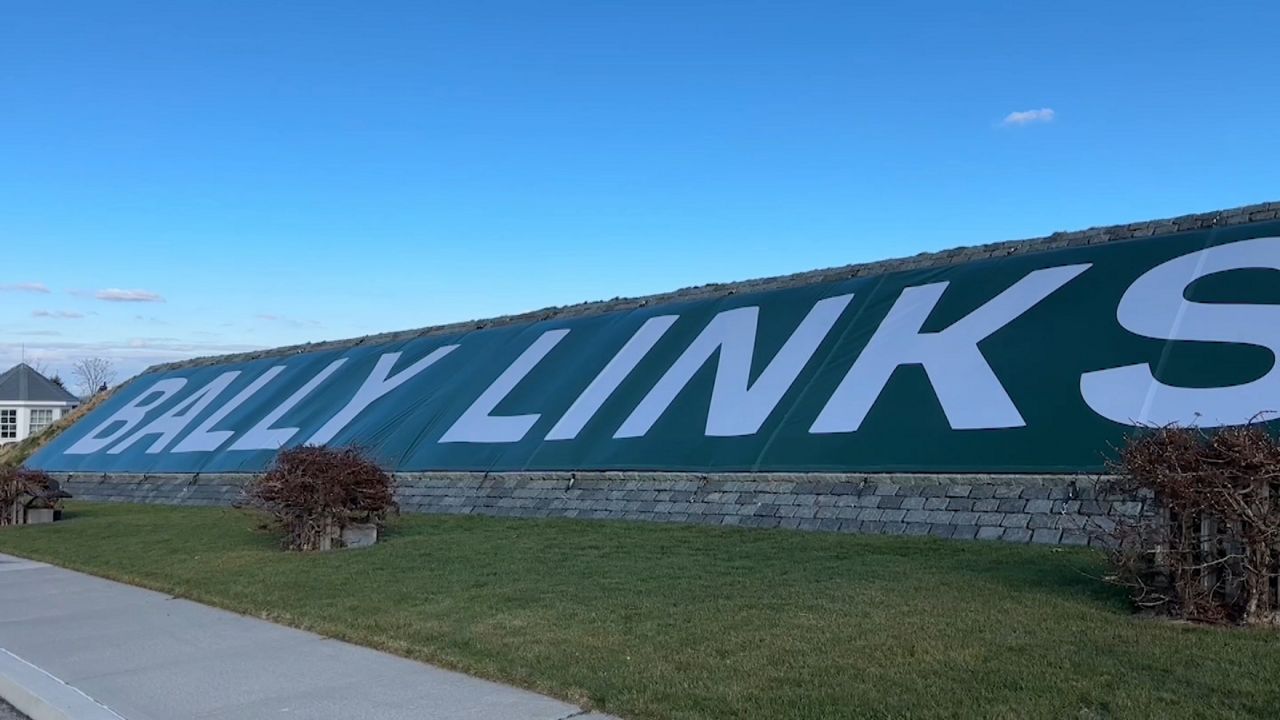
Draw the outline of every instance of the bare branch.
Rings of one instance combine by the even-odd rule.
[[[1114,570],[1111,581],[1129,588],[1135,605],[1182,618],[1207,622],[1276,623],[1280,618],[1280,590],[1275,583],[1280,564],[1280,441],[1260,423],[1210,431],[1176,427],[1150,428],[1130,438],[1110,467],[1114,477],[1106,491],[1115,498],[1141,498],[1145,509],[1137,515],[1113,516],[1116,525],[1099,533],[1108,543]]]
[[[106,390],[116,380],[117,372],[113,362],[104,358],[96,357],[82,359],[74,362],[72,372],[84,397],[90,397]]]

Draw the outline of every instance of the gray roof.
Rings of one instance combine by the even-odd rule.
[[[20,364],[0,375],[0,402],[58,402],[78,405],[81,401],[68,391],[54,383],[26,364]]]

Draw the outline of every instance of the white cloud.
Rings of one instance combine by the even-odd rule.
[[[80,319],[86,317],[83,313],[72,311],[60,311],[36,310],[32,312],[32,317],[39,318],[62,319]]]
[[[42,283],[37,283],[30,282],[23,283],[0,285],[0,292],[19,292],[26,293],[47,294],[51,292],[49,288]]]
[[[95,292],[94,297],[99,300],[109,302],[165,302],[164,298],[156,293],[144,290],[129,290],[110,288]]]
[[[24,357],[38,357],[46,361],[54,371],[68,378],[73,361],[89,357],[101,357],[111,360],[119,371],[119,380],[127,379],[151,365],[203,356],[261,350],[264,346],[247,344],[188,341],[171,338],[134,337],[115,340],[86,342],[62,340],[53,335],[37,341],[35,333],[19,333],[34,338],[22,343],[0,340],[0,371],[7,369]]]
[[[275,314],[265,313],[260,313],[254,316],[254,318],[265,322],[278,323],[295,327],[320,327],[319,321],[297,319]]]
[[[1023,111],[1012,112],[1007,115],[1000,124],[1003,126],[1019,126],[1036,123],[1048,123],[1055,119],[1055,111],[1051,108],[1042,108]]]

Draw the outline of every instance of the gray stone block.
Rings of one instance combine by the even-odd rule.
[[[1057,521],[1060,516],[1049,514],[1036,514],[1031,516],[1028,522],[1027,527],[1032,530],[1044,528],[1051,528],[1058,527]]]
[[[1020,513],[1024,511],[1026,504],[1026,500],[1016,499],[1000,500],[998,510],[1003,513]]]
[[[1076,546],[1087,546],[1089,541],[1089,534],[1079,530],[1063,530],[1059,543],[1063,545]]]
[[[998,510],[1000,500],[993,498],[988,499],[974,500],[972,510],[979,512],[993,512]]]
[[[1005,529],[1001,539],[1005,541],[1012,542],[1025,543],[1029,541],[1032,535],[1031,531],[1024,528],[1010,527]]]
[[[974,525],[958,524],[954,526],[954,531],[951,537],[954,539],[975,539],[979,528]]]
[[[905,534],[910,535],[927,535],[930,531],[931,527],[928,523],[922,522],[915,522],[906,524]]]
[[[997,526],[985,526],[978,528],[976,538],[982,540],[1000,540],[1005,529]]]
[[[994,493],[994,487],[986,484],[985,484],[971,486],[971,488],[968,497],[974,500],[984,500],[992,497]]]
[[[1061,539],[1063,531],[1059,529],[1049,528],[1035,529],[1031,541],[1038,544],[1057,544]]]
[[[1038,499],[1036,500],[1031,500],[1026,503],[1025,512],[1036,514],[1047,514],[1053,512],[1054,501],[1045,499]]]
[[[1087,528],[1086,529],[1097,532],[1109,533],[1115,530],[1117,526],[1116,521],[1109,516],[1102,515],[1098,516],[1090,516]]]
[[[978,524],[982,526],[1000,526],[1005,516],[1003,513],[994,512],[992,513],[979,513]]]
[[[945,538],[951,538],[955,530],[955,526],[948,524],[931,524],[929,534],[936,537]]]
[[[900,509],[882,509],[881,520],[887,523],[894,522],[903,522],[908,511]]]
[[[1001,522],[1001,526],[1008,528],[1025,528],[1030,520],[1030,515],[1023,513],[1006,514]]]
[[[1089,525],[1090,518],[1082,515],[1065,514],[1056,516],[1057,522],[1056,526],[1066,530],[1081,530],[1087,528]]]

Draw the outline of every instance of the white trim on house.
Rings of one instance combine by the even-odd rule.
[[[60,383],[53,382],[25,363],[21,363],[0,374],[0,430],[0,445],[6,445],[24,440],[35,432],[40,432],[80,405],[81,401],[62,387]]]
[[[77,406],[70,403],[42,402],[0,402],[0,413],[13,412],[17,423],[12,424],[16,431],[13,437],[5,436],[10,426],[0,421],[0,445],[23,441],[31,435],[31,418],[33,410],[53,410],[53,416],[50,425],[71,412]]]

